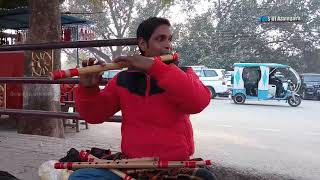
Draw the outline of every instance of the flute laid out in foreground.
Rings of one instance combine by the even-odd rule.
[[[184,167],[193,168],[201,166],[211,165],[211,160],[201,161],[156,161],[152,162],[148,161],[144,161],[140,162],[136,161],[117,160],[113,162],[71,162],[63,163],[61,162],[54,165],[55,169],[72,169],[91,168],[95,168],[116,169],[120,169],[147,168],[167,168]]]
[[[80,159],[83,160],[91,162],[106,162],[107,160],[100,159],[96,157],[85,151],[81,151],[79,155],[80,155]],[[118,176],[125,180],[135,180],[137,179],[133,178],[127,174],[119,170],[115,169],[111,169],[109,170]]]
[[[79,68],[70,69],[66,70],[61,70],[55,71],[51,73],[50,74],[52,80],[56,80],[64,78],[77,76],[85,74],[96,73],[98,73],[109,70],[121,69],[127,67],[127,65],[128,64],[119,62],[120,63],[109,63],[102,65],[96,65]],[[150,57],[152,59],[158,59],[165,62],[166,61],[177,61],[178,59],[178,54],[176,53],[173,54],[163,55],[162,56]]]
[[[119,161],[119,160],[112,160],[100,159],[83,150],[79,152],[80,159],[81,161],[90,162],[112,162]],[[144,157],[142,158],[138,158],[124,159],[120,160],[121,161],[125,161],[129,162],[138,161],[138,162],[147,161],[152,162],[160,160],[158,159],[160,158],[152,157]]]

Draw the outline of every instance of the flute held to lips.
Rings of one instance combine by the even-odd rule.
[[[88,67],[77,68],[65,70],[61,70],[55,71],[51,73],[50,74],[52,80],[56,80],[65,78],[70,77],[78,76],[80,75],[94,73],[98,73],[109,70],[119,69],[127,67],[127,64],[123,62],[118,62],[120,63],[109,63],[102,65],[86,66]],[[149,57],[155,60],[158,59],[165,62],[166,61],[177,61],[178,59],[178,54],[176,53],[172,54],[164,55],[161,56],[151,57]]]

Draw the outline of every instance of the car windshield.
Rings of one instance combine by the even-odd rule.
[[[214,77],[219,75],[213,70],[204,70],[204,73],[206,77]]]
[[[116,74],[120,72],[119,70],[115,70],[113,71],[112,69],[111,71],[108,71],[104,72],[103,77],[104,78],[113,78]]]
[[[108,78],[113,78],[116,74],[120,72],[121,71],[110,71],[108,75]]]
[[[194,71],[198,77],[199,75],[200,77],[201,71],[201,70],[194,70]]]
[[[320,75],[307,75],[303,76],[304,81],[309,82],[307,81],[312,82],[310,81],[316,82],[320,82]]]

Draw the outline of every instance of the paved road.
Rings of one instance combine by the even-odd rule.
[[[259,102],[255,101],[249,101],[244,105],[236,105],[226,98],[218,98],[211,101],[210,105],[201,113],[196,115],[191,116],[196,144],[196,150],[195,157],[201,157],[210,159],[221,165],[239,168],[247,168],[267,173],[275,173],[292,176],[296,179],[320,179],[320,101],[303,101],[299,107],[291,107],[283,101],[263,101]],[[69,138],[80,138],[85,137],[87,140],[101,143],[107,141],[113,145],[113,147],[118,148],[117,144],[120,143],[120,125],[113,123],[105,123],[101,125],[91,125],[90,131],[83,131],[70,135]]]
[[[300,107],[292,108],[283,101],[263,101],[259,102],[255,101],[248,102],[244,105],[237,105],[232,103],[228,100],[221,98],[212,101],[209,107],[201,114],[192,116],[192,121],[195,132],[196,148],[197,146],[196,154],[209,158],[221,164],[229,166],[253,168],[262,171],[270,173],[277,173],[289,175],[298,179],[320,179],[320,101],[303,101]]]
[[[290,107],[283,102],[254,102],[244,105],[236,105],[224,98],[219,98],[212,101],[208,107],[201,113],[191,117],[194,130],[196,145],[196,150],[195,157],[200,157],[213,160],[216,163],[229,167],[233,167],[267,173],[274,173],[291,176],[295,179],[312,179],[316,180],[320,179],[320,101],[303,101],[300,107],[294,108]],[[40,164],[47,160],[54,159],[59,159],[64,156],[67,151],[73,147],[77,149],[88,149],[93,146],[103,148],[109,148],[115,151],[119,151],[120,137],[120,123],[106,123],[98,125],[90,125],[90,130],[82,130],[76,134],[74,129],[67,129],[66,138],[62,139],[38,136],[34,136],[17,134],[15,131],[0,130],[0,170],[8,171],[19,178],[29,180],[38,180],[37,171]]]

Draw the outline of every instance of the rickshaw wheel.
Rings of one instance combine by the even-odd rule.
[[[233,98],[234,102],[237,104],[244,104],[246,98],[244,94],[238,93],[240,94],[236,94]]]
[[[288,104],[293,107],[296,107],[300,105],[301,103],[301,97],[299,96],[295,96],[296,101],[295,102],[293,98],[291,95],[288,99]]]

